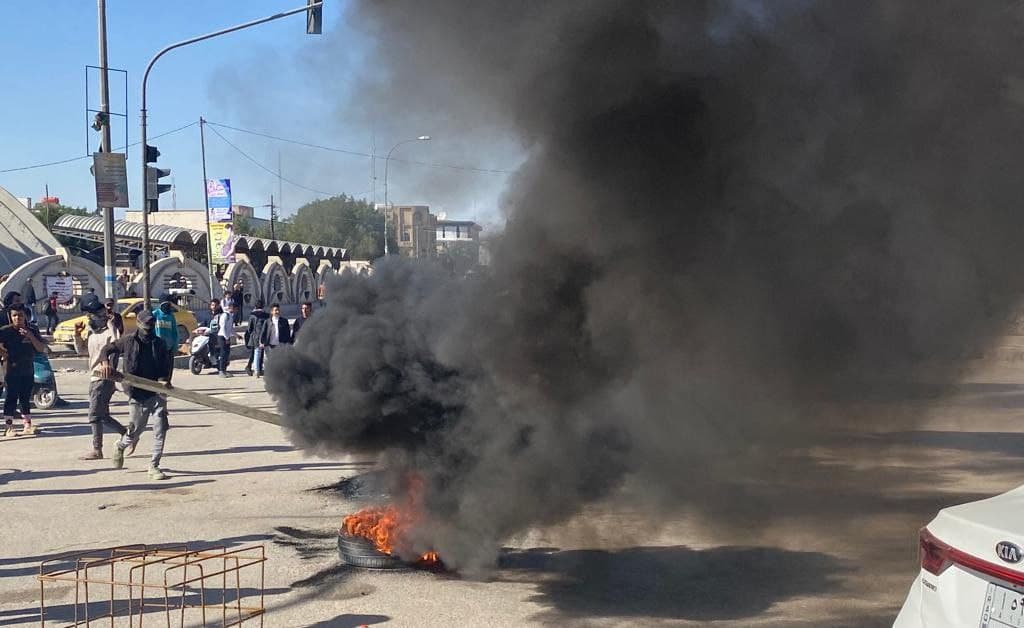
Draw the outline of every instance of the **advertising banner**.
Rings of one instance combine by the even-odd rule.
[[[213,264],[229,264],[235,261],[234,251],[235,237],[233,230],[233,218],[230,179],[225,179],[206,180],[209,209],[210,231],[208,235],[211,243]]]

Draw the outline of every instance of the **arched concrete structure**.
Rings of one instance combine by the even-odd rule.
[[[233,286],[236,281],[241,280],[243,284],[243,313],[252,308],[255,301],[262,299],[264,294],[261,280],[256,270],[246,257],[236,254],[236,261],[228,266],[225,273],[228,286]],[[222,295],[218,294],[218,298]]]
[[[267,306],[275,302],[282,304],[295,302],[292,293],[290,280],[279,257],[275,256],[270,256],[262,274],[262,284],[264,299]]]
[[[158,297],[163,294],[170,293],[178,296],[179,304],[193,311],[201,311],[212,295],[207,268],[195,261],[185,257],[181,251],[171,251],[170,255],[151,264],[151,295]],[[189,294],[190,289],[196,294]]]
[[[72,290],[73,298],[70,303],[61,305],[61,311],[77,311],[80,296],[91,289],[102,296],[104,287],[103,282],[103,268],[86,259],[73,256],[64,248],[57,248],[55,254],[34,258],[17,267],[0,286],[0,296],[12,291],[23,293],[27,282],[31,282],[38,300],[46,297],[46,276],[70,276],[72,280]]]
[[[292,292],[295,302],[301,303],[316,300],[316,295],[317,283],[313,272],[305,258],[297,258],[291,274],[292,286]]]

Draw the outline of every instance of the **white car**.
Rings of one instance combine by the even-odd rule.
[[[1024,628],[1024,485],[1009,492],[987,499],[943,509],[920,533],[920,571],[894,624],[894,628],[1001,628],[1005,627]]]

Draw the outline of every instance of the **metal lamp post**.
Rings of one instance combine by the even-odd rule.
[[[393,152],[400,146],[409,143],[419,141],[429,141],[432,137],[428,135],[421,135],[417,137],[401,141],[395,144],[389,151],[386,158],[385,163],[384,192],[385,207],[384,216],[384,254],[386,257],[389,253],[387,232],[388,218],[391,209],[388,200],[388,182],[389,162]]]
[[[314,13],[322,9],[323,0],[309,0],[307,5],[231,27],[170,44],[156,53],[146,66],[141,86],[141,112],[140,143],[145,154],[147,139],[147,86],[149,73],[158,59],[171,50],[192,44],[303,12],[307,13],[307,33],[319,33],[319,25],[313,26],[311,20]],[[142,214],[143,220],[143,300],[148,306],[150,302],[150,275],[149,226],[147,192],[147,164],[144,158],[141,163],[143,208]]]

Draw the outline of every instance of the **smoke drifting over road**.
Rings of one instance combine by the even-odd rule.
[[[275,354],[267,378],[296,443],[320,452],[383,451],[395,470],[414,469],[426,480],[426,519],[411,551],[435,549],[455,568],[485,567],[507,537],[536,525],[562,521],[627,482],[660,509],[708,508],[734,500],[732,488],[785,471],[778,460],[805,447],[835,421],[870,421],[851,404],[820,411],[819,401],[853,400],[885,384],[912,380],[923,363],[948,365],[929,374],[950,383],[960,358],[985,347],[1002,329],[1022,289],[1024,211],[1020,210],[1024,83],[1019,75],[1021,9],[1014,4],[939,2],[684,2],[598,1],[550,3],[373,1],[357,5],[353,19],[390,34],[379,50],[396,93],[378,84],[367,87],[396,114],[479,120],[481,110],[516,129],[530,156],[504,196],[508,221],[487,277],[455,281],[430,266],[387,260],[369,277],[344,276],[328,285],[329,306],[314,317],[294,349]]]

